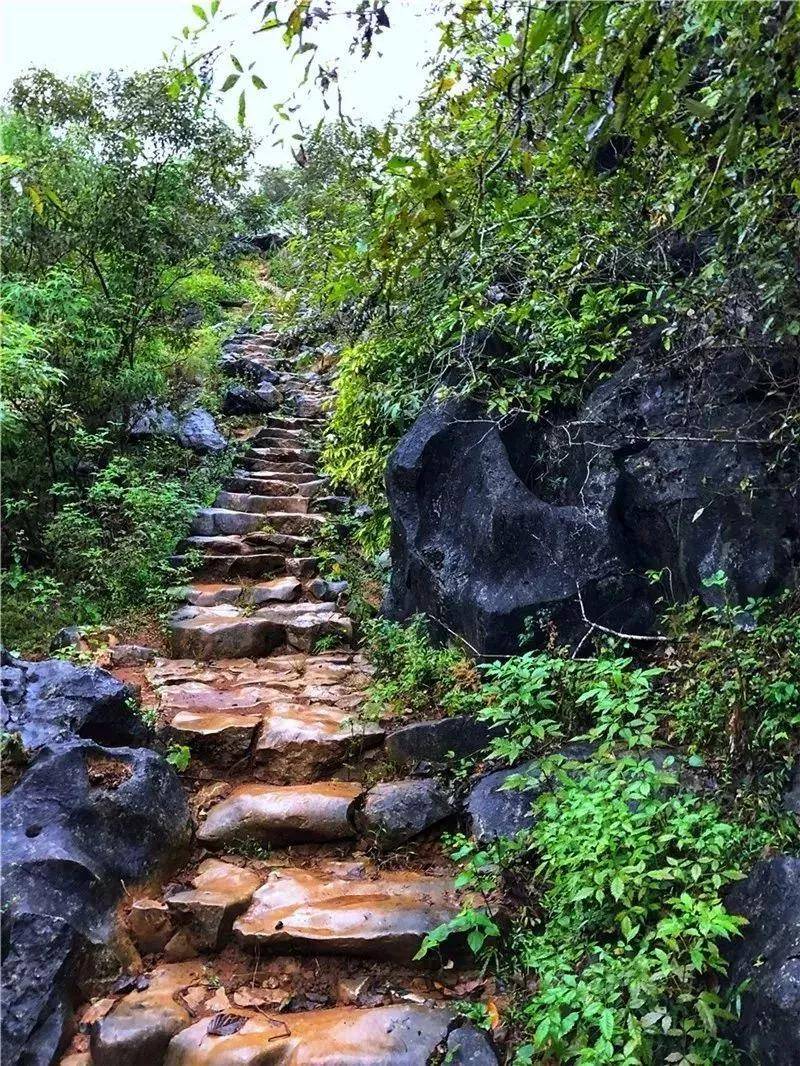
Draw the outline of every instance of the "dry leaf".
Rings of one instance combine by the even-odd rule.
[[[233,993],[232,998],[235,1005],[245,1008],[261,1006],[267,999],[267,995],[263,992],[246,988],[242,988]]]
[[[226,1012],[231,1010],[231,1004],[225,991],[223,988],[219,988],[211,998],[206,1002],[206,1008],[211,1011],[218,1012]]]
[[[208,1036],[224,1036],[236,1034],[247,1022],[247,1016],[228,1013],[223,1012],[215,1015],[208,1023],[207,1032]]]
[[[486,1005],[486,1010],[492,1029],[498,1028],[501,1024],[501,1018],[497,1007],[494,1001],[490,1000]]]
[[[82,1024],[89,1026],[105,1017],[115,1004],[116,1001],[112,998],[105,998],[92,1003],[83,1015],[81,1019]]]

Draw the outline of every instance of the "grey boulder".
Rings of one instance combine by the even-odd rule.
[[[443,788],[434,779],[408,779],[408,780],[384,782],[373,787],[367,794],[355,813],[354,820],[359,832],[372,840],[383,850],[389,850],[413,838],[453,813],[454,808]]]

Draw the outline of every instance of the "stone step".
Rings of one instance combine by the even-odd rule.
[[[321,774],[335,770],[346,761],[380,744],[385,734],[376,724],[357,721],[353,708],[339,707],[284,694],[281,698],[273,697],[264,708],[258,706],[236,710],[179,710],[172,714],[170,724],[159,731],[167,738],[185,745],[202,757],[220,766],[228,766],[250,756],[253,762],[253,773],[257,778],[275,783],[296,784],[315,781]]]
[[[222,555],[243,556],[254,554],[258,549],[243,535],[233,534],[217,534],[215,535],[191,535],[182,542],[181,550],[185,552],[194,549],[210,555],[218,556]]]
[[[282,482],[298,486],[297,491],[302,491],[303,486],[316,483],[324,483],[327,479],[315,471],[287,471],[280,468],[276,468],[258,472],[240,470],[234,471],[234,477],[245,478],[255,482],[264,483],[270,483]]]
[[[276,512],[302,514],[308,513],[309,501],[308,496],[294,495],[279,496],[275,495],[263,495],[223,491],[218,494],[213,507],[229,510],[262,515],[271,512]]]
[[[230,937],[234,919],[246,910],[261,882],[261,878],[251,870],[213,859],[208,859],[201,863],[192,879],[192,888],[170,893],[165,900],[170,910],[188,920],[188,930],[193,945],[202,950],[220,950]]]
[[[237,476],[226,478],[223,482],[223,490],[235,494],[262,496],[276,496],[286,498],[297,496],[310,498],[326,489],[327,481],[316,477],[307,478],[300,475],[286,475],[283,479],[270,475],[259,476],[255,474],[246,475],[242,472]]]
[[[192,658],[203,660],[242,657],[262,657],[285,642],[302,651],[310,651],[317,640],[326,635],[335,635],[346,641],[352,637],[352,624],[349,618],[337,611],[333,603],[302,601],[298,603],[270,604],[247,615],[236,606],[226,604],[208,607],[190,605],[177,611],[170,621],[172,651],[175,657]]]
[[[350,816],[354,801],[361,795],[362,786],[352,782],[330,781],[305,785],[279,786],[252,784],[239,787],[224,800],[212,807],[197,833],[197,839],[206,847],[221,847],[242,841],[256,841],[262,844],[281,846],[297,843],[334,841],[354,837],[355,831]]]
[[[291,951],[376,957],[401,962],[412,962],[427,933],[456,917],[460,908],[452,879],[406,871],[385,871],[360,863],[329,863],[315,869],[287,868],[273,870],[264,885],[256,891],[248,908],[233,924],[234,937],[245,946],[260,951],[282,952]]]
[[[289,474],[302,474],[309,475],[308,480],[316,480],[318,476],[314,467],[308,463],[287,461],[283,463],[268,459],[252,458],[246,458],[242,461],[244,469],[259,474],[270,473],[282,478]]]
[[[268,418],[265,429],[268,430],[274,429],[313,430],[324,424],[325,419],[317,417],[284,416],[271,414]]]
[[[275,440],[285,441],[289,444],[296,444],[301,447],[306,438],[308,431],[304,429],[289,429],[269,424],[257,429],[249,438],[250,443],[257,443],[267,438]]]
[[[368,1008],[344,1007],[290,1014],[251,1013],[237,1010],[235,1014],[247,1020],[234,1034],[218,1036],[209,1031],[209,1019],[205,1018],[184,1029],[171,1039],[164,1066],[425,1066],[434,1061],[481,1065],[496,1062],[487,1039],[470,1026],[454,1028],[457,1015],[448,1009],[405,1003],[398,1004]],[[463,1040],[482,1042],[488,1050],[483,1057],[456,1057],[458,1042],[450,1049],[453,1036],[460,1033]],[[441,1048],[443,1058],[435,1058]]]
[[[315,462],[317,455],[315,450],[308,448],[262,447],[252,447],[247,454],[249,458],[264,459],[277,463],[297,462],[311,464]]]
[[[219,507],[202,508],[197,511],[191,525],[191,533],[199,537],[213,537],[217,535],[227,536],[232,535],[240,536],[262,529],[270,524],[263,513],[250,512]]]
[[[319,529],[326,520],[324,515],[282,511],[274,503],[270,511],[252,512],[215,508],[205,508],[198,511],[192,525],[192,532],[195,537],[210,538],[233,536],[242,536],[249,545],[267,543],[277,547],[291,549],[297,546],[305,547],[308,543],[307,539],[291,540],[276,540],[268,535],[273,533],[299,538],[305,538]],[[260,534],[254,541],[249,534]],[[263,497],[267,500],[275,500],[280,498]]]
[[[284,554],[276,552],[259,552],[246,555],[218,554],[212,552],[204,554],[197,572],[198,579],[210,582],[223,582],[233,579],[249,578],[256,579],[285,573],[287,569],[287,558]],[[171,564],[177,568],[188,566],[195,561],[184,553],[171,557]]]
[[[292,602],[301,596],[302,586],[298,579],[290,576],[285,576],[245,587],[238,585],[215,583],[196,583],[182,591],[182,599],[193,606],[207,607],[224,605],[253,606],[261,606],[270,602]]]

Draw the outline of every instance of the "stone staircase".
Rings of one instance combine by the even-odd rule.
[[[414,960],[427,933],[456,915],[461,905],[437,832],[454,810],[442,786],[433,779],[392,780],[393,768],[383,749],[384,729],[360,716],[371,668],[351,646],[352,626],[343,605],[343,590],[319,578],[313,553],[315,535],[335,501],[315,464],[328,390],[318,376],[295,372],[270,333],[242,338],[234,355],[251,368],[261,368],[280,389],[290,413],[273,416],[248,438],[249,452],[210,508],[200,511],[176,562],[200,561],[171,625],[172,655],[142,666],[138,679],[146,700],[157,706],[159,736],[192,751],[185,780],[197,821],[194,853],[181,874],[160,893],[132,892],[123,917],[133,946],[131,975],[85,1008],[79,1031],[61,1066],[432,1066],[444,1063],[490,1066],[498,1061],[488,1039],[462,1019],[455,1004],[463,992],[483,988],[463,945],[451,942],[421,963]],[[321,637],[336,650],[314,651]]]

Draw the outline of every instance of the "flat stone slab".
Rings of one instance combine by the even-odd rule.
[[[255,733],[262,721],[261,714],[245,714],[208,712],[178,711],[163,732],[176,743],[187,745],[195,752],[215,761],[230,763],[246,757],[251,748]]]
[[[174,616],[170,624],[172,649],[176,657],[209,660],[238,656],[257,657],[264,656],[283,642],[283,631],[271,619],[242,614],[237,608],[223,605],[204,608],[189,607],[184,609]]]
[[[320,842],[344,839],[356,835],[348,813],[363,787],[356,783],[332,781],[286,787],[252,784],[238,788],[224,800],[213,807],[197,833],[198,840],[206,846],[217,847],[239,840],[255,840],[262,843],[279,845],[303,842]]]
[[[246,913],[234,923],[234,933],[240,942],[255,949],[277,951],[291,950],[389,958],[407,963],[412,960],[427,933],[456,916],[459,906],[451,879],[405,871],[383,873],[359,863],[331,863],[317,869],[284,869],[272,871],[265,885],[256,892]]]
[[[203,1019],[172,1038],[164,1066],[241,1066],[427,1066],[439,1046],[444,1044],[455,1016],[451,1011],[412,1004],[396,1004],[368,1009],[348,1007],[300,1013],[273,1015],[243,1015],[247,1020],[237,1033],[225,1036],[209,1035],[209,1019]]]
[[[235,917],[245,911],[262,880],[253,871],[213,859],[209,859],[201,863],[192,881],[193,889],[176,892],[166,898],[167,906],[176,913],[190,917],[192,930],[199,947],[217,950],[228,940]]]
[[[203,979],[203,968],[200,962],[163,965],[148,975],[142,989],[132,991],[123,997],[107,1015],[92,1026],[90,1041],[92,1066],[121,1066],[121,1064],[156,1063],[161,1062],[172,1037],[191,1022],[191,1014],[175,999],[182,991]]]
[[[350,756],[379,744],[385,734],[377,724],[358,721],[350,710],[309,701],[292,700],[276,703],[265,715],[253,754],[258,769],[273,780],[291,782],[310,781],[321,772],[339,765]]]

